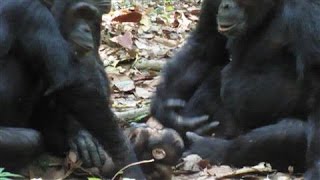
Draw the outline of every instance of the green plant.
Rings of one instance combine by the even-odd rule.
[[[11,180],[13,178],[22,178],[23,176],[17,174],[9,173],[11,172],[6,172],[5,173],[4,168],[0,168],[0,180]]]

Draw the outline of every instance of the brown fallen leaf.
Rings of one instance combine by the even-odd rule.
[[[142,14],[138,12],[134,11],[127,11],[127,13],[120,15],[112,19],[112,21],[123,22],[132,22],[136,23],[140,22],[141,18],[142,18]]]

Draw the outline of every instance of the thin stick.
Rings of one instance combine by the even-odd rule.
[[[133,166],[140,165],[140,164],[144,164],[151,163],[155,161],[154,159],[149,159],[151,160],[145,160],[137,162],[127,165],[123,168],[118,171],[113,177],[112,180],[115,180],[116,177],[122,173],[123,173],[123,171]]]

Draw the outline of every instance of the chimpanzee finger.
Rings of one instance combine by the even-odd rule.
[[[184,119],[185,128],[186,127],[190,128],[198,126],[208,121],[209,120],[209,116],[207,115],[201,115],[203,116],[193,117],[186,117],[182,118]]]
[[[181,99],[169,99],[164,103],[165,107],[170,108],[184,108],[186,104],[186,101],[185,101]]]
[[[175,120],[177,126],[192,130],[193,129],[199,126],[209,120],[209,116],[207,115],[200,116],[196,117],[185,117],[181,116],[174,112],[172,112],[171,115],[172,115],[174,120]]]
[[[77,146],[74,142],[75,141],[71,141],[69,142],[70,150],[70,151],[74,152],[76,155],[78,160],[79,158],[80,160],[80,157]]]
[[[89,153],[85,139],[82,135],[81,137],[77,138],[76,144],[77,144],[78,149],[78,153],[79,153],[84,166],[87,167],[91,167],[93,166]]]
[[[104,149],[100,143],[94,138],[93,141],[94,142],[96,147],[97,147],[97,151],[102,165],[104,165],[107,159],[105,150]]]
[[[100,144],[96,144],[96,145],[98,148],[98,152],[102,165],[104,165],[107,160],[106,153],[103,148]]]
[[[191,132],[187,132],[186,135],[186,136],[189,141],[189,142],[194,143],[194,142],[202,140],[204,137],[201,136],[195,133]]]
[[[87,147],[88,152],[91,160],[91,165],[92,163],[93,167],[99,167],[103,166],[103,162],[101,161],[98,149],[98,145],[97,147],[95,143],[94,143],[92,138],[90,134],[89,136],[84,136]]]
[[[210,132],[211,132],[216,128],[219,126],[220,122],[216,121],[212,122],[208,125],[203,126],[194,131],[196,134],[202,135],[206,135]]]

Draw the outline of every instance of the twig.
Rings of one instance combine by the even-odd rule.
[[[123,171],[133,166],[139,165],[141,164],[145,164],[154,162],[154,159],[149,159],[151,160],[145,160],[133,163],[128,165],[121,169],[113,176],[112,180],[116,180],[114,179],[119,175],[123,173]]]
[[[237,176],[245,174],[254,173],[269,173],[273,172],[271,165],[267,163],[263,163],[263,162],[255,166],[251,167],[246,167],[239,169],[238,169],[234,171],[229,174],[228,174],[221,176],[219,176],[215,178],[219,180],[222,179],[231,178]]]

